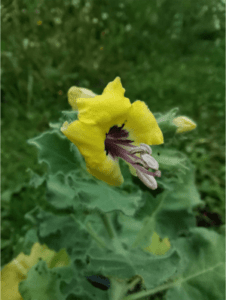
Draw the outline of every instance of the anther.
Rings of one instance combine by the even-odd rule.
[[[149,168],[151,168],[155,170],[158,170],[159,166],[158,162],[151,156],[150,155],[145,153],[146,154],[141,154],[141,158],[142,158]]]
[[[134,148],[130,149],[130,153],[132,154],[137,153],[147,153],[151,155],[152,153],[152,152],[151,148],[147,145],[143,143],[141,143],[139,147],[132,147]]]
[[[157,188],[157,183],[154,177],[151,175],[144,173],[137,169],[136,168],[136,172],[138,177],[145,185],[153,190]]]

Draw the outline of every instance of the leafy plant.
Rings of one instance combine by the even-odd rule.
[[[207,232],[224,233],[225,211],[224,183],[225,179],[224,134],[224,59],[224,7],[222,1],[185,1],[181,3],[173,1],[153,3],[146,1],[139,3],[128,1],[121,3],[117,1],[32,1],[6,1],[1,5],[2,15],[2,82],[1,86],[2,104],[2,237],[1,245],[2,266],[6,265],[22,251],[28,254],[34,243],[41,239],[36,236],[39,230],[35,207],[54,215],[75,214],[76,208],[82,216],[83,228],[98,244],[108,243],[111,239],[100,225],[106,213],[110,218],[117,235],[125,248],[132,246],[123,231],[135,242],[136,229],[128,228],[133,220],[142,231],[140,242],[147,249],[159,235],[159,243],[168,238],[172,249],[166,252],[167,257],[179,238],[186,238],[186,233],[192,231],[195,226],[209,228]],[[85,172],[85,164],[76,148],[58,133],[63,121],[70,122],[76,118],[76,113],[67,111],[67,90],[73,85],[92,88],[96,94],[102,92],[105,82],[120,74],[127,89],[127,96],[131,99],[145,99],[152,110],[160,113],[155,115],[163,132],[159,118],[172,116],[172,107],[179,106],[181,115],[189,115],[198,125],[197,129],[189,133],[174,136],[174,130],[164,133],[165,145],[153,147],[153,156],[160,164],[163,176],[158,179],[158,189],[152,192],[136,177],[131,177],[127,164],[120,160],[120,167],[125,181],[121,187],[111,189],[107,186],[96,181]],[[89,275],[83,283],[86,290],[100,291],[105,299],[111,282],[103,274]],[[126,284],[117,280],[110,285],[125,290],[132,283],[126,294],[145,291],[142,277],[134,275]],[[98,199],[100,189],[120,199],[120,210],[113,210],[118,201],[106,202],[101,213],[93,207],[103,201],[103,195]],[[151,217],[141,213],[148,208],[149,198],[161,200],[166,210],[160,209]],[[83,189],[86,184],[94,189],[96,197],[94,204],[88,191],[80,190],[79,195],[74,197],[77,178]],[[27,145],[26,140],[39,135],[31,141],[39,146],[39,159],[42,164],[37,164],[35,148]],[[169,291],[163,289],[151,295],[151,299],[165,298]],[[73,275],[73,280],[56,280],[56,285],[60,282],[61,289],[70,281],[72,287],[77,277]],[[68,295],[69,299],[92,296],[72,296],[83,292],[78,289]],[[190,288],[192,280],[183,282],[180,291]],[[100,278],[106,284],[104,292],[92,285],[105,286],[97,282]],[[50,143],[60,150],[59,154],[47,150]],[[165,192],[169,193],[170,202],[159,197]],[[145,222],[155,229],[154,233],[145,229]],[[64,152],[70,157],[69,164],[65,162]],[[145,234],[150,238],[149,245],[145,244]],[[217,268],[202,274],[217,273]],[[196,288],[202,291],[202,285],[195,283]],[[65,112],[56,124],[61,110]],[[25,284],[27,292],[30,297],[29,285]],[[126,198],[130,199],[130,206],[126,205]],[[57,192],[55,184],[62,188]],[[37,275],[35,269],[30,278]],[[40,269],[47,270],[42,264]],[[62,174],[56,174],[60,168]],[[47,172],[48,163],[51,169]],[[76,268],[82,263],[77,262]],[[139,221],[143,219],[142,227]],[[64,162],[60,163],[60,156]],[[171,194],[176,190],[175,196]]]
[[[165,293],[165,299],[179,298],[200,299],[200,295],[206,299],[222,299],[224,294],[224,237],[214,231],[203,228],[197,228],[193,209],[203,205],[196,187],[194,177],[194,168],[186,156],[173,148],[167,148],[168,139],[164,148],[160,146],[153,146],[153,157],[159,157],[159,162],[162,172],[162,177],[158,180],[160,188],[157,196],[150,190],[144,191],[135,183],[127,165],[124,161],[120,161],[125,182],[117,188],[99,180],[87,173],[83,159],[75,146],[71,147],[69,141],[59,133],[58,126],[54,125],[52,129],[43,133],[37,137],[29,140],[29,144],[35,145],[39,152],[39,163],[45,162],[48,166],[48,172],[42,176],[33,173],[31,181],[37,187],[45,182],[46,190],[46,199],[49,205],[44,209],[39,206],[27,213],[26,218],[32,221],[37,230],[27,234],[24,241],[24,245],[30,245],[29,240],[34,240],[34,235],[42,243],[57,252],[64,248],[70,258],[71,264],[67,267],[53,271],[42,261],[31,267],[26,278],[19,286],[19,290],[24,300],[29,299],[106,299],[117,300],[138,299],[151,296],[161,292]],[[167,239],[168,243],[167,250],[159,251],[160,244]],[[139,282],[141,284],[139,290],[134,289]],[[68,118],[70,114],[64,112],[64,118]],[[173,119],[167,119],[169,125]]]

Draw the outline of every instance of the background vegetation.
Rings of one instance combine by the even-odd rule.
[[[224,152],[224,3],[220,0],[183,0],[127,1],[109,0],[92,0],[88,1],[70,0],[38,1],[18,0],[10,1],[4,0],[1,5],[2,21],[2,98],[2,265],[8,263],[15,254],[18,244],[30,226],[24,215],[38,203],[44,204],[45,195],[43,185],[36,190],[28,185],[29,179],[29,168],[41,174],[46,167],[37,164],[37,153],[35,148],[27,144],[26,140],[49,128],[49,123],[58,120],[61,111],[69,108],[67,101],[67,91],[73,85],[89,88],[97,93],[101,93],[106,84],[117,76],[121,77],[122,83],[126,90],[126,95],[132,102],[138,99],[145,101],[153,112],[165,112],[174,107],[180,107],[180,115],[187,115],[197,123],[197,130],[183,134],[175,140],[177,147],[188,155],[196,167],[196,178],[197,186],[206,205],[205,209],[197,211],[197,225],[216,228],[225,223],[224,196],[225,169]]]

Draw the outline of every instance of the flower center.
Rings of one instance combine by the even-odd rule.
[[[162,173],[158,170],[159,166],[158,163],[151,155],[152,152],[150,147],[148,145],[141,143],[139,147],[132,144],[135,141],[128,139],[129,133],[123,128],[125,124],[120,127],[116,126],[111,127],[109,131],[106,135],[105,144],[105,150],[108,156],[109,155],[115,160],[120,157],[125,161],[130,164],[135,168],[137,175],[142,182],[147,186],[152,189],[157,189],[157,183],[154,177],[160,177]],[[156,170],[150,173],[149,168]]]

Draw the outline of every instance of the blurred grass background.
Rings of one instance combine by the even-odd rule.
[[[29,176],[28,167],[41,174],[45,167],[37,164],[37,151],[32,147],[27,145],[26,140],[35,136],[49,128],[48,123],[57,121],[60,115],[60,111],[70,109],[67,100],[67,91],[73,85],[89,88],[96,93],[101,93],[108,82],[119,76],[126,91],[126,95],[132,102],[138,99],[146,102],[152,112],[165,112],[174,107],[180,107],[179,115],[187,115],[197,123],[197,129],[179,136],[175,146],[186,153],[197,168],[196,174],[197,186],[206,205],[205,211],[197,211],[198,223],[207,227],[219,226],[225,223],[224,196],[225,170],[224,137],[225,106],[224,101],[224,2],[220,0],[154,0],[126,1],[110,0],[56,0],[52,1],[36,0],[6,0],[1,3],[2,25],[2,39],[1,43],[2,65],[1,99],[2,105],[2,264],[6,263],[12,258],[16,245],[23,237],[29,226],[23,215],[44,198],[44,189],[42,185],[37,191],[28,186]]]

